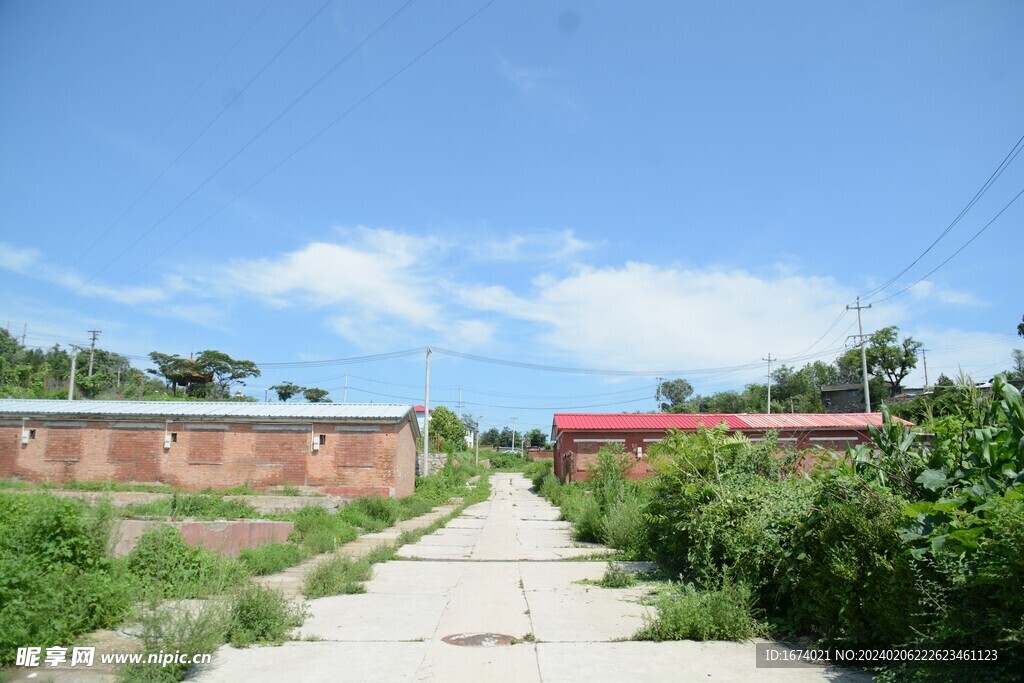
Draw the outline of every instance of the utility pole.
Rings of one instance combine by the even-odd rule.
[[[778,360],[777,357],[773,359],[770,352],[767,357],[761,359],[768,362],[768,378],[767,409],[767,414],[771,415],[771,397],[772,377],[771,366],[773,361]]]
[[[846,310],[856,309],[858,317],[858,340],[861,346],[862,364],[862,373],[865,408],[865,413],[870,413],[871,409],[868,378],[866,359],[866,342],[863,332],[861,316],[861,310],[872,308],[871,303],[863,307],[860,303],[860,298],[858,295],[855,305],[847,305]]]
[[[76,367],[77,355],[80,349],[75,345],[71,345],[73,350],[72,354],[70,371],[68,401],[74,400],[74,391]]]
[[[348,381],[349,377],[346,373],[345,378],[345,380],[343,398],[343,403],[347,403],[347,399]]]
[[[430,412],[429,393],[430,371],[430,358],[432,351],[431,347],[426,347],[425,385],[424,440],[424,458],[423,467],[421,470],[423,477],[429,473],[429,430]]]
[[[23,328],[23,332],[21,341],[21,345],[24,347],[26,342],[27,330],[27,323],[24,323]]]
[[[663,378],[657,376],[656,401],[656,410],[661,411],[661,389]]]
[[[462,421],[463,406],[462,397],[462,390],[461,386],[459,386],[458,415],[457,415],[459,420]]]
[[[91,335],[91,341],[88,371],[88,376],[92,378],[93,372],[93,361],[97,338],[101,331],[97,330],[90,330],[88,331]]]
[[[928,381],[928,375],[926,353],[926,349],[922,349],[922,354],[924,374],[924,390],[927,391],[929,382]]]
[[[479,465],[479,436],[480,432],[481,422],[484,416],[480,415],[477,419],[476,424],[476,432],[474,440],[475,450],[476,448],[475,459],[475,465]]]
[[[512,450],[515,451],[515,442],[516,432],[515,425],[518,419],[515,417],[511,417],[510,419],[512,423]]]

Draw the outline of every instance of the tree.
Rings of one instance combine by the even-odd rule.
[[[464,451],[467,447],[465,440],[466,430],[465,426],[455,413],[455,412],[443,406],[439,406],[432,411],[430,419],[430,434],[439,438],[441,444],[441,448],[444,452],[451,453]]]
[[[1022,316],[1022,322],[1018,324],[1017,328],[1018,334],[1019,336],[1024,337],[1024,316]]]
[[[659,389],[660,396],[668,401],[660,404],[661,412],[671,412],[675,413],[682,412],[686,401],[690,398],[694,390],[691,384],[685,379],[681,378],[663,382],[660,382]]]
[[[527,446],[535,448],[543,448],[547,442],[546,434],[539,428],[533,428],[523,436],[527,445]]]
[[[498,429],[493,427],[480,434],[480,444],[486,446],[495,446],[499,445],[500,439],[500,433]]]
[[[262,374],[254,362],[246,360],[236,360],[224,353],[214,350],[204,350],[197,355],[196,362],[203,368],[204,374],[210,374],[219,387],[222,397],[230,394],[231,385],[235,383],[246,384],[243,380],[249,377],[258,377]]]
[[[270,387],[270,389],[275,391],[280,401],[284,402],[297,395],[304,392],[305,388],[297,385],[289,381],[286,381],[280,384]]]
[[[1007,379],[1012,380],[1024,380],[1024,350],[1018,349],[1013,349],[1011,355],[1013,366],[1009,371],[1005,373]]]
[[[314,387],[303,389],[302,393],[307,402],[312,403],[328,403],[332,402],[330,398],[327,397],[329,392],[326,390]]]
[[[898,343],[898,326],[890,326],[877,331],[871,335],[867,350],[867,359],[869,370],[872,374],[881,375],[887,380],[894,395],[902,392],[901,382],[916,365],[918,352],[924,344],[908,336]]]
[[[195,384],[204,385],[213,381],[213,374],[206,371],[196,360],[180,358],[177,354],[171,355],[161,353],[154,351],[148,355],[156,366],[156,370],[147,370],[151,374],[164,377],[166,381],[172,388],[172,393],[176,394],[178,386],[183,386],[187,388]]]

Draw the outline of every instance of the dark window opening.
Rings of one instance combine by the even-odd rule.
[[[326,445],[326,439],[327,435],[325,434],[320,434],[319,437],[319,445]]]
[[[170,439],[172,443],[176,443],[177,441],[177,433],[170,433]]]

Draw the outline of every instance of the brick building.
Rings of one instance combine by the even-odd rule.
[[[766,432],[776,430],[780,447],[802,450],[820,447],[831,450],[845,450],[847,446],[869,442],[868,424],[882,425],[882,413],[821,414],[678,414],[653,413],[649,414],[554,414],[551,439],[554,444],[554,471],[561,481],[585,480],[587,467],[596,460],[597,452],[607,443],[620,444],[625,452],[635,455],[637,459],[631,477],[642,477],[651,474],[646,456],[650,445],[664,438],[670,428],[686,431],[695,431],[702,425],[709,428],[725,421],[731,432],[740,433],[755,441],[764,439]]]
[[[4,399],[0,401],[0,477],[59,482],[74,479],[87,481],[160,482],[191,490],[232,487],[247,484],[257,489],[285,485],[318,487],[324,493],[345,496],[374,495],[402,497],[412,494],[415,484],[416,441],[420,432],[412,406],[377,404],[291,404],[285,403],[78,401]]]

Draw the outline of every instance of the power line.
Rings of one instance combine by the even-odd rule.
[[[333,1],[327,0],[286,42],[257,72],[192,139],[186,146],[158,175],[115,220],[101,235],[100,238],[105,235],[127,215],[167,173],[221,117],[242,95],[247,89]],[[201,189],[243,150],[239,151],[189,193],[179,202],[140,235],[123,250],[70,293],[53,305],[58,305],[90,283],[138,244]],[[99,238],[88,248],[92,249]],[[252,142],[251,139],[242,149]]]
[[[886,289],[904,275],[926,255],[953,229],[1002,174],[1009,165],[1024,148],[1024,135],[1015,144],[982,186],[954,219],[938,237],[913,261],[901,271],[881,285],[873,289],[863,296],[865,300]]]
[[[119,282],[123,282],[146,269],[156,261],[201,228],[302,151],[334,126],[341,121],[440,45],[498,0],[490,0],[391,75],[322,128],[225,203],[204,219],[182,234],[173,242],[144,264]],[[406,4],[351,51],[343,60],[347,59],[394,18],[400,12],[414,0],[410,0]],[[200,187],[206,183],[250,144],[248,143],[205,180]],[[193,194],[201,188],[197,188],[189,196]],[[176,210],[177,206],[172,211]]]
[[[874,303],[881,303],[897,296],[907,291],[926,279],[940,269],[967,247],[1001,216],[1024,192],[1023,187],[993,218],[980,229],[965,243],[937,266],[916,281],[893,294],[880,299],[876,299]]]
[[[275,0],[270,0],[254,18],[215,64],[208,70],[206,74],[151,139],[144,149],[140,152],[79,225],[75,232],[80,233],[85,225],[119,185],[126,179],[137,164],[149,151],[169,126],[181,113],[217,70],[273,4]],[[78,264],[110,231],[124,217],[123,213],[98,236],[83,250],[79,251],[78,255],[68,268],[71,268]],[[219,117],[232,104],[228,102],[217,116]],[[137,198],[125,213],[138,203]],[[167,172],[170,166],[162,172]]]

